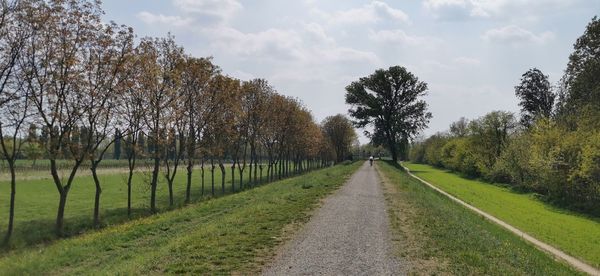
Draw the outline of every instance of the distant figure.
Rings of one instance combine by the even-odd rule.
[[[374,158],[372,157],[374,156],[370,156],[369,158],[370,166],[372,166]]]

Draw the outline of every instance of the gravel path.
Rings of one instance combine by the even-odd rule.
[[[297,236],[284,246],[273,262],[264,269],[263,275],[394,275],[403,274],[400,264],[392,255],[392,245],[388,231],[388,217],[380,180],[374,167],[369,167],[368,162],[363,165],[341,189],[325,200],[323,205],[303,228]]]

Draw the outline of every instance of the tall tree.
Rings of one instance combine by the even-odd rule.
[[[600,112],[600,76],[600,19],[596,15],[587,26],[583,35],[577,39],[574,45],[574,51],[570,56],[565,75],[563,79],[566,90],[562,98],[561,109],[564,113],[571,113],[577,118],[580,112],[584,109],[590,109],[595,112]]]
[[[490,171],[508,144],[510,135],[514,131],[516,124],[513,113],[501,111],[493,111],[478,119],[470,122],[469,128],[472,135],[470,136],[473,152],[478,160],[478,164],[477,165],[482,173],[486,174]]]
[[[145,61],[145,57],[134,54],[131,61],[127,63],[129,72],[131,77],[124,83],[125,87],[124,93],[122,94],[123,104],[118,107],[118,115],[124,127],[126,135],[124,148],[128,164],[128,174],[126,183],[127,187],[127,214],[131,217],[132,191],[132,183],[134,171],[136,168],[138,158],[144,156],[145,150],[144,129],[146,114],[146,103],[145,90],[143,90],[144,85],[140,77],[143,73],[140,64]],[[138,49],[136,48],[133,53],[137,53]]]
[[[28,7],[23,6],[26,4],[16,1],[1,1],[0,6],[0,147],[3,159],[7,161],[10,173],[10,196],[8,226],[4,242],[8,243],[13,232],[16,189],[16,182],[15,163],[23,143],[23,127],[29,111],[29,97],[28,92],[24,87],[23,72],[28,69],[21,66],[21,60],[25,44],[31,31],[31,27],[26,21]]]
[[[468,119],[461,117],[458,121],[451,123],[450,128],[450,134],[451,134],[456,137],[464,137],[468,135],[469,133],[468,125],[469,123]]]
[[[354,120],[355,126],[362,128],[370,126],[374,129],[372,133],[364,131],[377,144],[385,143],[391,154],[394,161],[398,160],[399,145],[403,140],[412,138],[428,124],[432,115],[427,110],[427,103],[420,99],[427,92],[427,84],[421,81],[414,75],[401,66],[393,66],[387,70],[379,69],[369,76],[361,78],[346,87],[346,103],[353,106],[349,111]]]
[[[243,94],[243,104],[247,112],[246,119],[247,117],[248,144],[250,148],[250,176],[253,172],[254,179],[250,179],[255,185],[259,182],[257,177],[259,165],[258,146],[258,140],[262,132],[268,107],[266,104],[270,94],[275,92],[265,79],[255,79],[244,83],[243,88],[245,92]]]
[[[182,73],[182,90],[183,110],[182,119],[187,126],[187,137],[184,144],[187,166],[186,204],[191,201],[191,190],[193,169],[197,158],[197,153],[201,145],[201,136],[208,123],[215,114],[214,110],[219,106],[219,102],[215,100],[214,94],[210,93],[209,85],[211,80],[219,73],[219,68],[211,63],[211,58],[200,58],[186,57],[186,69]]]
[[[336,155],[336,162],[342,162],[347,156],[351,151],[352,142],[356,139],[356,134],[351,122],[345,115],[339,114],[334,116],[330,116],[324,119],[322,123],[322,127],[327,138],[331,143],[335,151]]]
[[[531,126],[536,119],[543,118],[547,118],[551,116],[553,108],[555,96],[553,92],[547,75],[544,75],[538,68],[532,68],[522,75],[520,84],[515,87],[515,95],[520,98],[519,104],[521,107],[521,124],[527,127]]]
[[[92,37],[83,48],[81,55],[85,73],[78,87],[82,94],[80,98],[82,115],[78,124],[87,131],[81,133],[81,145],[80,154],[87,157],[90,162],[90,168],[95,185],[95,192],[93,221],[96,228],[100,223],[99,211],[100,205],[100,198],[102,190],[97,170],[105,154],[112,144],[121,139],[121,134],[117,126],[121,124],[117,115],[117,107],[123,94],[127,88],[126,81],[131,75],[129,70],[131,67],[127,64],[131,59],[133,52],[133,30],[125,26],[120,26],[113,23],[98,26]]]
[[[79,142],[79,129],[78,125],[83,114],[82,99],[84,92],[78,88],[86,74],[82,59],[84,46],[94,39],[94,33],[98,26],[102,25],[100,18],[102,13],[99,1],[87,1],[79,0],[67,1],[53,0],[48,2],[42,1],[35,2],[36,7],[32,8],[29,17],[34,33],[28,40],[25,61],[28,71],[26,86],[31,96],[31,100],[36,110],[36,120],[48,130],[48,141],[45,145],[46,152],[49,159],[52,178],[59,194],[59,202],[56,220],[56,232],[60,237],[63,233],[63,218],[68,195],[78,170],[86,157],[85,151],[81,150]],[[66,181],[60,178],[56,160],[65,154],[74,160],[70,169]]]
[[[150,182],[151,189],[150,206],[152,212],[156,212],[156,194],[161,163],[165,157],[164,153],[167,145],[167,138],[169,127],[173,125],[173,121],[179,114],[179,110],[176,104],[179,103],[178,99],[181,95],[180,90],[181,72],[184,59],[183,52],[183,48],[176,44],[173,37],[170,35],[166,38],[143,38],[136,51],[140,59],[140,88],[145,94],[143,106],[147,108],[146,116],[144,120],[146,129],[148,130],[148,142],[151,146],[151,156],[153,160],[153,165],[152,174]]]

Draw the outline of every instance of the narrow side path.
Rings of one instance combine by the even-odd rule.
[[[264,275],[373,275],[397,275],[402,273],[400,264],[393,256],[388,228],[389,222],[380,180],[374,167],[366,162],[340,190],[325,200],[323,205],[315,214],[294,239],[284,246],[273,262],[262,271]]]

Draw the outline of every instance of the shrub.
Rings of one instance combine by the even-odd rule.
[[[532,145],[528,134],[525,133],[516,135],[512,138],[507,147],[502,153],[494,166],[493,172],[496,181],[499,181],[512,184],[514,186],[521,188],[527,188],[527,186],[533,179],[533,175],[530,166],[531,155],[530,150]]]

